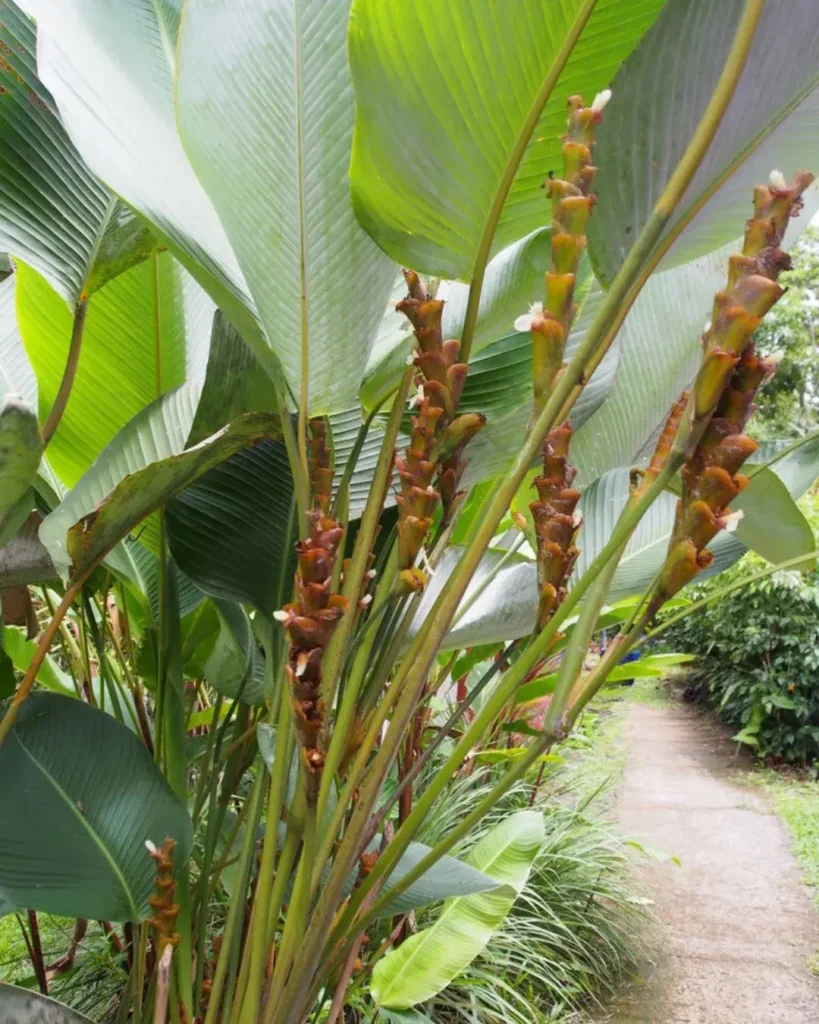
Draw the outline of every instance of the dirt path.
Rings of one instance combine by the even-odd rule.
[[[638,866],[657,921],[645,942],[654,963],[647,963],[643,978],[623,992],[613,1008],[613,1022],[648,1022],[658,1024],[819,1024],[819,979],[810,972],[807,961],[819,948],[819,919],[789,851],[787,835],[759,792],[739,785],[727,772],[735,747],[687,706],[651,707],[634,704],[625,709],[624,737],[627,747],[627,765],[616,808],[623,833],[678,857],[682,866],[640,858]]]

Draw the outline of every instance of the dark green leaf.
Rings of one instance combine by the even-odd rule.
[[[75,699],[36,692],[28,698],[11,733],[0,749],[0,776],[15,783],[4,786],[0,795],[0,890],[15,904],[64,916],[119,921],[140,919],[147,911],[147,898],[154,886],[155,868],[145,849],[146,839],[160,845],[168,835],[177,840],[176,863],[184,863],[191,845],[191,827],[186,808],[179,803],[143,745],[129,731],[110,716]]]

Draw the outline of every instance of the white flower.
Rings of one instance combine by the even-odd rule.
[[[731,512],[721,517],[720,524],[725,531],[729,533],[735,532],[741,520],[744,516],[744,512],[740,509],[739,511]]]
[[[781,190],[786,190],[788,187],[785,177],[781,170],[775,169],[771,171],[769,180],[772,187]]]
[[[609,89],[605,89],[597,94],[591,106],[592,110],[599,113],[602,112],[610,100],[613,92]]]
[[[514,320],[514,330],[521,332],[526,332],[530,331],[534,322],[543,318],[543,302],[536,302],[530,305],[528,314],[521,315]]]

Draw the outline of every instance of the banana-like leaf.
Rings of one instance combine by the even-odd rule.
[[[745,5],[743,0],[668,0],[654,25],[614,79],[613,96],[598,134],[594,162],[601,168],[595,185],[600,197],[589,226],[590,250],[600,279],[610,281],[644,224],[696,129],[721,72]],[[738,235],[751,210],[753,184],[766,182],[772,168],[780,168],[788,175],[798,169],[816,169],[819,156],[819,19],[814,0],[791,0],[786,4],[765,4],[747,64],[719,128],[666,232],[674,236],[685,227],[665,261],[666,266],[680,265],[722,246]]]
[[[176,102],[179,130],[183,145],[220,218],[256,304],[268,340],[281,361],[293,394],[300,395],[303,368],[307,369],[309,384],[308,404],[311,415],[342,410],[354,401],[395,275],[395,267],[359,227],[352,210],[348,174],[354,115],[352,89],[347,68],[347,26],[349,2],[259,0],[238,6],[231,0],[189,0],[180,32]]]
[[[215,597],[253,605],[269,614],[289,599],[292,586],[296,521],[291,474],[284,447],[280,442],[266,442],[240,452],[179,495],[168,506],[166,522],[171,550],[178,565],[202,590]],[[350,519],[359,516],[366,502],[383,434],[374,423],[358,457],[350,488]],[[329,416],[336,466],[336,485],[351,454],[362,423],[360,409],[354,408]]]
[[[5,1024],[92,1024],[91,1019],[62,1004],[42,995],[17,986],[0,982],[0,1015]]]
[[[164,446],[146,461],[141,450],[137,461],[140,468],[126,476],[115,474],[114,487],[99,504],[82,488],[76,488],[57,509],[44,520],[39,533],[58,569],[66,575],[72,563],[74,573],[84,572],[148,515],[238,450],[279,433],[279,418],[262,413],[249,413],[210,438],[187,450],[166,455]],[[104,465],[107,457],[118,457],[130,438],[127,428],[101,456],[100,463]],[[183,389],[165,398],[184,400]]]
[[[229,601],[216,600],[215,604],[218,611],[220,630],[215,647],[204,667],[204,675],[213,688],[226,697],[233,699],[239,696],[245,704],[264,705],[265,658],[256,641],[248,615],[240,605]]]
[[[588,102],[611,81],[618,66],[639,41],[662,7],[662,0],[598,0],[584,28],[583,19],[590,5],[582,0],[545,4],[540,0],[519,0],[515,4],[425,0],[354,0],[350,23],[350,57],[356,92],[357,114],[351,175],[356,208],[363,225],[389,254],[401,263],[447,278],[468,279],[501,182],[547,77],[559,65],[558,54],[577,30],[583,30],[535,126],[497,227],[496,251],[550,221],[542,185],[549,169],[560,168],[567,97],[582,90]]]
[[[500,887],[492,891],[454,899],[446,903],[434,924],[412,936],[375,965],[370,991],[377,1005],[397,1009],[405,1009],[423,1002],[437,994],[471,963],[487,944],[493,933],[502,923],[527,881],[532,865],[540,850],[545,834],[542,814],[528,809],[514,813],[494,826],[465,859],[466,863],[494,879]]]
[[[0,409],[0,524],[13,507],[24,497],[36,475],[40,461],[42,446],[36,415],[18,395],[6,394],[4,403]]]
[[[100,183],[83,162],[60,123],[52,97],[37,76],[35,54],[35,26],[12,0],[5,0],[0,8],[0,45],[3,55],[0,73],[2,83],[0,127],[0,248],[36,269],[70,307],[120,273],[149,256],[158,244],[150,229]]]
[[[260,357],[270,353],[259,335],[252,300],[235,256],[212,205],[187,158],[178,135],[174,99],[179,3],[154,4],[148,0],[22,0],[20,6],[37,20],[37,64],[40,77],[54,99],[70,139],[94,174],[152,225],[156,233],[253,342]]]
[[[77,373],[68,403],[48,450],[50,462],[65,486],[73,486],[117,433],[150,402],[194,376],[204,374],[214,309],[212,301],[168,253],[143,263],[115,279],[90,300]],[[21,335],[38,380],[41,420],[47,416],[56,396],[63,376],[72,328],[72,314],[44,279],[20,263],[17,273],[16,300]]]
[[[80,701],[45,693],[33,693],[24,705],[15,726],[0,749],[0,768],[3,778],[16,780],[14,786],[5,786],[0,797],[0,888],[10,902],[63,916],[118,921],[142,919],[147,910],[147,899],[155,885],[155,866],[145,850],[146,839],[160,845],[168,835],[176,840],[176,863],[183,864],[191,846],[191,824],[186,808],[178,801],[142,743],[112,717]]]

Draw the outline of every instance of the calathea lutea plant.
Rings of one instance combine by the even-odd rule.
[[[627,652],[692,579],[728,566],[750,546],[775,566],[812,566],[815,538],[794,502],[817,476],[818,438],[758,447],[743,430],[775,359],[754,349],[753,332],[776,299],[791,239],[817,206],[807,167],[814,166],[819,15],[812,0],[563,0],[414,0],[189,0],[183,5],[135,0],[6,0],[0,8],[0,249],[10,257],[0,289],[0,373],[9,396],[0,415],[0,579],[4,618],[0,656],[0,911],[24,910],[41,994],[53,979],[34,940],[38,911],[103,922],[118,944],[114,1019],[242,1024],[384,1019],[434,999],[482,949],[521,891],[544,836],[536,789],[541,767]],[[484,793],[446,837],[425,846],[425,823],[479,762]],[[533,804],[484,829],[518,781],[531,781]],[[37,994],[0,985],[0,1006],[17,1016],[42,1010]],[[596,631],[619,622],[621,632],[598,664],[586,665]],[[414,910],[444,901],[433,928],[413,930]],[[75,1011],[50,1005],[55,1020],[77,1020]]]

